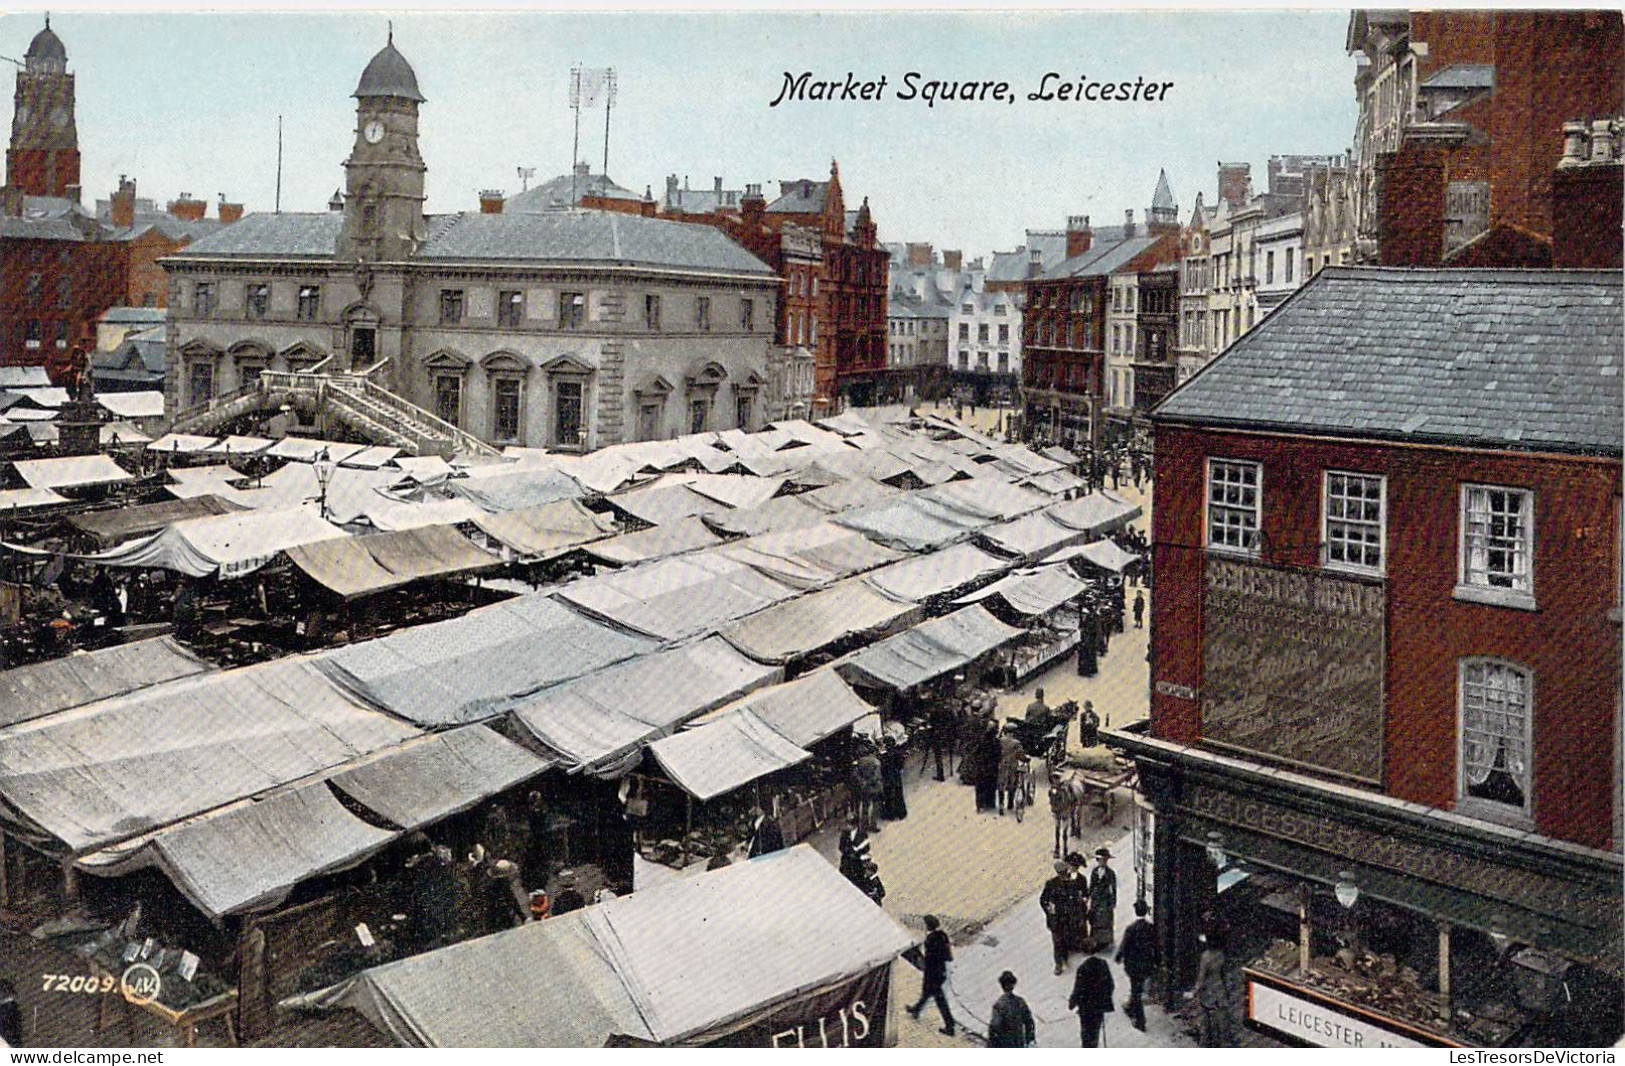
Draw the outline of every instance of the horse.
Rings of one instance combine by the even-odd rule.
[[[1054,856],[1058,859],[1062,858],[1071,839],[1082,837],[1083,810],[1088,801],[1088,788],[1081,772],[1074,769],[1053,768],[1050,772],[1049,805],[1055,821],[1054,838]]]

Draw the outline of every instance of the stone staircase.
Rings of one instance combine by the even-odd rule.
[[[369,375],[385,364],[379,364],[362,373],[327,373],[263,371],[254,385],[213,398],[208,402],[178,413],[170,429],[175,432],[207,434],[244,415],[275,412],[290,402],[325,413],[375,444],[397,447],[412,455],[499,455],[500,451],[375,383]]]

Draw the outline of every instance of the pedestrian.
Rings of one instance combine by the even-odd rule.
[[[959,734],[960,760],[959,773],[962,783],[975,786],[980,773],[980,765],[982,753],[981,744],[990,716],[985,712],[981,695],[974,695],[968,698],[961,720]]]
[[[879,876],[877,864],[871,860],[865,864],[863,881],[859,887],[878,906],[882,905],[886,892],[885,888]]]
[[[924,922],[928,931],[923,946],[923,973],[921,994],[916,1003],[906,1009],[911,1016],[918,1019],[928,999],[934,999],[944,1024],[940,1031],[947,1036],[955,1036],[956,1026],[944,990],[952,955],[951,944],[948,936],[940,927],[940,920],[935,915],[925,915]]]
[[[991,718],[986,718],[982,736],[977,743],[977,775],[974,781],[976,792],[976,811],[996,811],[998,778],[1003,749],[997,723]]]
[[[412,838],[418,850],[404,864],[411,872],[413,916],[419,950],[426,950],[436,946],[452,931],[452,920],[456,905],[455,864],[450,848],[432,845],[427,835],[419,832]]]
[[[1090,906],[1090,937],[1100,949],[1114,942],[1114,920],[1117,897],[1116,873],[1108,866],[1112,855],[1107,847],[1100,847],[1095,852],[1097,866],[1091,873],[1089,884]]]
[[[1145,1032],[1146,1026],[1144,1003],[1145,986],[1158,967],[1159,955],[1155,926],[1147,917],[1149,910],[1147,903],[1142,899],[1134,903],[1135,920],[1127,929],[1116,955],[1116,961],[1122,965],[1130,983],[1129,999],[1125,1005],[1125,1011],[1135,1028]]]
[[[785,843],[781,827],[777,821],[758,806],[752,809],[752,831],[747,858],[754,858],[784,849]]]
[[[1086,700],[1082,711],[1080,715],[1079,728],[1080,747],[1087,749],[1098,746],[1100,742],[1099,733],[1101,722],[1100,717],[1093,707],[1092,701]]]
[[[1050,712],[1045,700],[1044,688],[1040,687],[1035,690],[1034,699],[1025,710],[1025,720],[1030,724],[1042,724],[1048,719]]]
[[[994,1003],[990,1018],[987,1041],[988,1048],[1023,1048],[1035,1046],[1036,1041],[1036,1029],[1033,1015],[1025,1000],[1013,992],[1018,982],[1016,977],[1011,971],[1005,970],[998,979],[1003,994]]]
[[[555,916],[583,908],[586,904],[585,898],[577,888],[577,879],[573,870],[562,870],[558,876],[559,890],[552,898],[551,913]]]
[[[1114,1011],[1114,983],[1107,961],[1098,955],[1091,955],[1080,964],[1067,1006],[1079,1014],[1081,1046],[1087,1048],[1099,1046],[1106,1013]]]
[[[1235,1009],[1238,998],[1235,976],[1230,971],[1226,954],[1227,938],[1224,929],[1215,927],[1204,936],[1204,948],[1199,959],[1196,982],[1190,995],[1196,1000],[1201,1012],[1199,1043],[1202,1047],[1236,1047]]]
[[[879,757],[872,743],[865,742],[853,768],[854,792],[865,827],[871,833],[879,832],[878,810],[884,787]]]
[[[522,864],[525,883],[530,886],[545,886],[549,871],[549,812],[540,791],[530,791],[527,796],[525,849],[522,855]]]
[[[1135,599],[1133,603],[1133,615],[1135,628],[1143,628],[1143,620],[1145,608],[1145,600],[1143,590],[1137,590]]]
[[[516,927],[529,920],[530,912],[529,899],[519,884],[519,871],[517,865],[509,860],[500,859],[488,864],[481,888],[481,900],[484,912],[486,932],[495,932]]]
[[[879,757],[882,787],[879,813],[881,818],[892,820],[906,819],[908,813],[904,791],[903,777],[906,760],[906,750],[892,735],[886,735],[883,740],[883,749]]]
[[[1069,868],[1073,895],[1074,916],[1071,934],[1068,940],[1068,950],[1087,955],[1096,950],[1089,931],[1089,919],[1091,908],[1091,901],[1087,859],[1079,852],[1068,852],[1065,858]]]
[[[946,700],[937,700],[933,704],[928,717],[929,748],[922,760],[920,775],[924,775],[928,763],[934,758],[936,770],[934,779],[939,782],[946,781],[944,769],[944,755],[947,754],[947,772],[953,772],[954,737],[957,724],[951,703]]]
[[[1071,952],[1078,947],[1079,927],[1083,922],[1085,913],[1078,880],[1065,860],[1058,860],[1054,863],[1055,875],[1046,882],[1040,897],[1040,904],[1045,913],[1047,927],[1051,936],[1056,976],[1062,974]]]
[[[844,877],[861,888],[865,869],[869,859],[871,845],[865,825],[860,814],[855,812],[850,816],[848,828],[842,832],[838,842],[840,855],[839,871]]]
[[[1013,809],[1017,789],[1025,789],[1021,765],[1026,756],[1025,750],[1014,735],[1013,728],[1007,725],[1000,738],[1000,752],[998,774],[998,793],[999,813]]]

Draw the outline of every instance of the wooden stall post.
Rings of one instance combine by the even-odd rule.
[[[9,854],[7,846],[7,838],[4,830],[0,828],[0,908],[10,907],[9,881]]]
[[[1306,885],[1299,885],[1299,948],[1298,968],[1300,976],[1306,976],[1310,970],[1311,950],[1311,928],[1309,910],[1312,890]]]
[[[692,834],[693,796],[685,792],[685,825],[681,851],[681,858],[682,866],[686,868],[689,864],[690,854],[690,839]]]
[[[1451,965],[1451,927],[1448,921],[1441,920],[1437,923],[1438,937],[1438,990],[1446,1017],[1453,1017]]]

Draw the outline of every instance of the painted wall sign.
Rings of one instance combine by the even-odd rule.
[[[1202,707],[1204,739],[1372,783],[1381,783],[1383,747],[1386,591],[1380,583],[1317,571],[1290,569],[1212,557],[1207,560],[1204,598]]]
[[[1489,182],[1458,182],[1449,182],[1446,191],[1445,225],[1447,252],[1453,252],[1489,229],[1491,192]]]
[[[1431,1035],[1397,1022],[1360,1012],[1358,1008],[1335,1005],[1334,1001],[1304,992],[1289,991],[1280,985],[1269,983],[1248,972],[1248,1020],[1257,1026],[1297,1043],[1324,1048],[1421,1048],[1462,1046],[1444,1038]]]

